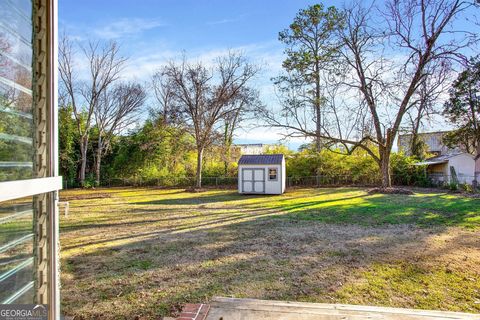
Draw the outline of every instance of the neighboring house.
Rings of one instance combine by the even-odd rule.
[[[240,155],[248,154],[249,155],[259,155],[264,153],[270,145],[266,144],[236,144],[232,146],[237,149],[239,151]]]
[[[428,147],[428,151],[433,154],[440,155],[449,153],[455,150],[449,148],[444,145],[443,140],[444,135],[449,131],[436,131],[438,132],[433,132],[419,133],[419,138],[425,142]],[[401,134],[398,138],[397,146],[399,151],[403,151],[407,156],[411,156],[411,144],[412,134]]]
[[[271,155],[242,155],[238,163],[238,192],[245,194],[281,194],[285,191],[286,183],[286,173],[285,158],[283,154],[273,154]]]
[[[455,175],[458,182],[471,184],[475,178],[475,159],[471,154],[463,152],[453,152],[453,153],[436,156],[415,164],[416,165],[426,165],[429,176],[434,182],[443,182],[447,183],[451,182],[455,182]]]
[[[480,183],[480,153],[476,156],[475,160],[476,164],[475,165],[475,175],[477,183]]]

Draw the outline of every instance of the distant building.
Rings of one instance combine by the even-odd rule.
[[[449,131],[439,131],[435,132],[418,133],[419,138],[423,140],[428,147],[428,152],[433,154],[440,155],[451,153],[451,152],[461,150],[459,149],[451,149],[444,145],[443,138]],[[412,155],[411,146],[412,134],[401,134],[398,138],[397,147],[398,145],[398,150],[404,152],[408,156]]]
[[[253,155],[259,155],[265,153],[265,151],[271,146],[268,144],[263,144],[259,143],[261,144],[234,144],[233,147],[237,149],[241,156],[242,155],[246,154]]]
[[[436,182],[443,182],[447,183],[452,182],[466,183],[471,184],[475,178],[475,160],[473,155],[463,152],[453,152],[451,153],[437,156],[415,164],[416,165],[426,165],[429,177]]]
[[[444,136],[451,131],[439,131],[435,132],[419,133],[419,138],[423,140],[428,147],[428,152],[435,155],[435,156],[415,165],[426,165],[429,176],[433,181],[449,183],[455,180],[461,183],[472,183],[475,178],[478,182],[480,166],[480,159],[475,159],[475,157],[465,151],[467,149],[459,145],[452,149],[446,146],[443,142]],[[404,134],[398,136],[398,150],[403,152],[408,156],[412,155],[411,148],[411,144],[412,134]]]
[[[480,153],[476,156],[475,161],[475,178],[477,183],[480,183]]]

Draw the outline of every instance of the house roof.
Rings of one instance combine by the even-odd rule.
[[[417,163],[413,164],[418,166],[423,165],[432,165],[437,164],[448,163],[449,159],[457,156],[462,154],[466,154],[470,156],[472,156],[470,154],[463,152],[453,152],[455,153],[451,153],[437,156],[427,159],[424,161]]]
[[[241,147],[260,147],[267,146],[267,145],[262,143],[259,143],[255,144],[234,144],[234,146]]]
[[[451,132],[451,130],[442,130],[440,131],[423,132],[417,134],[420,136],[426,136],[431,135],[442,134]],[[413,135],[412,133],[405,133],[403,134],[399,134],[399,137],[409,137]]]
[[[269,154],[267,155],[242,155],[238,163],[240,165],[257,164],[261,165],[276,164],[281,164],[284,157],[284,155],[282,154]]]

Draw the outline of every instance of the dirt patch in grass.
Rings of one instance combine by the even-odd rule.
[[[213,189],[199,188],[192,188],[194,187],[185,189],[185,192],[192,193],[200,193],[208,191],[210,191]]]
[[[383,188],[379,187],[381,188],[374,188],[367,190],[368,194],[398,194],[409,195],[413,195],[414,193],[413,191],[409,189],[396,187]]]
[[[112,196],[111,194],[105,193],[97,192],[93,189],[92,192],[75,195],[69,195],[61,196],[61,201],[83,200],[100,199],[111,198]]]
[[[429,194],[424,197],[393,195],[385,202],[374,202],[375,206],[362,201],[362,197],[383,197],[379,195],[368,196],[362,189],[331,190],[305,189],[274,197],[241,196],[225,191],[212,191],[196,194],[170,190],[142,190],[138,192],[134,189],[117,193],[109,199],[91,199],[75,202],[68,218],[62,217],[61,226],[62,266],[62,311],[79,319],[153,319],[175,314],[182,303],[208,302],[215,295],[252,298],[334,303],[354,303],[402,307],[480,312],[480,287],[480,234],[478,230],[439,224],[421,228],[416,223],[405,224],[393,219],[379,225],[375,215],[378,210],[394,210],[392,205],[404,205],[407,215],[414,204],[424,201],[425,215],[432,214],[428,209],[434,207],[435,195]],[[356,217],[338,224],[317,217],[326,211],[333,215],[351,214]],[[449,194],[448,203],[458,203],[458,213],[472,213],[468,198],[460,201]],[[310,205],[315,211],[310,220],[288,217],[294,210],[308,210]],[[372,224],[359,224],[355,219],[371,217]]]

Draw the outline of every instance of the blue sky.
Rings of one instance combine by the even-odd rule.
[[[146,81],[152,72],[168,60],[177,58],[184,50],[189,58],[204,60],[208,60],[231,49],[239,49],[264,68],[255,84],[262,92],[262,97],[268,105],[276,104],[270,79],[280,73],[283,47],[277,39],[278,33],[290,24],[297,11],[317,2],[313,1],[283,0],[239,1],[215,0],[211,1],[173,0],[164,0],[160,1],[146,0],[129,1],[125,0],[107,1],[79,0],[59,0],[59,11],[60,31],[81,42],[89,39],[116,40],[121,44],[122,53],[130,58],[128,67],[125,73],[126,77]],[[260,128],[238,131],[236,142],[240,143],[257,142],[275,143],[281,136],[270,129]],[[295,148],[305,141],[295,140],[288,143],[291,148]],[[340,1],[327,3],[340,5]]]
[[[175,0],[165,0],[159,1],[145,0],[129,1],[125,0],[109,1],[86,1],[59,0],[59,6],[60,24],[75,32],[92,31],[89,35],[102,37],[135,40],[129,43],[124,42],[125,49],[132,52],[138,44],[144,45],[161,43],[173,50],[184,50],[232,47],[275,41],[280,30],[288,26],[297,11],[316,1],[283,0],[241,1],[211,0],[207,1]]]
[[[124,73],[125,78],[146,82],[154,72],[167,61],[179,58],[184,51],[188,58],[208,62],[232,49],[241,51],[254,62],[262,66],[263,71],[255,80],[255,86],[260,90],[262,99],[271,109],[278,105],[270,79],[280,73],[283,57],[283,45],[277,40],[278,32],[288,27],[299,10],[319,1],[289,0],[196,0],[133,0],[59,0],[59,18],[60,32],[64,32],[80,43],[91,39],[106,40],[116,40],[121,46],[122,54],[129,57],[128,66]],[[237,132],[236,143],[276,143],[282,136],[275,130],[261,127],[247,129]],[[294,150],[305,140],[297,138],[286,143]],[[342,1],[323,1],[327,5],[342,6]],[[425,130],[438,130],[437,126]]]

